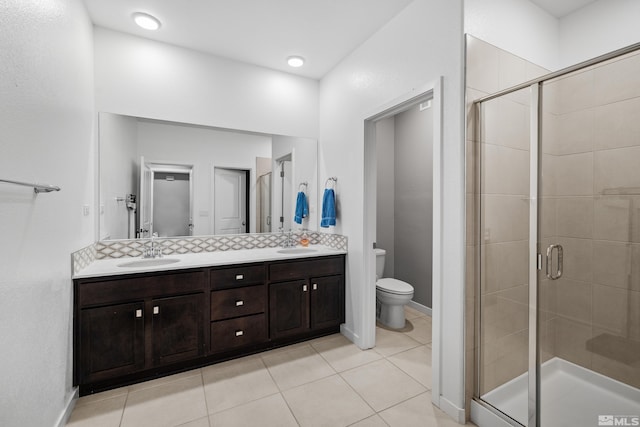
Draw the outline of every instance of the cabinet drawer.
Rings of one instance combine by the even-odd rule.
[[[257,284],[264,282],[264,264],[250,266],[239,265],[234,267],[217,269],[210,271],[210,281],[211,289],[224,289],[236,287],[240,285]]]
[[[343,274],[344,270],[344,262],[342,257],[328,257],[309,260],[278,263],[273,263],[269,265],[269,280],[273,282],[278,281],[283,281],[299,279],[303,279],[312,276],[322,276],[339,274]]]
[[[267,308],[267,296],[266,285],[259,285],[257,286],[252,286],[215,291],[211,291],[211,319],[212,321],[225,319],[266,312]]]
[[[221,321],[211,323],[211,348],[213,353],[229,350],[245,346],[264,342],[268,340],[266,314],[259,314]]]

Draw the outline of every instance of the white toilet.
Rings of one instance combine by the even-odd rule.
[[[376,261],[376,316],[378,321],[389,328],[400,329],[405,326],[405,320],[404,307],[412,299],[414,292],[413,287],[409,284],[400,280],[389,278],[382,278],[384,269],[386,250],[377,248],[375,249]]]

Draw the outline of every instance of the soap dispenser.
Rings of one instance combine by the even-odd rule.
[[[302,232],[300,239],[300,245],[304,247],[307,247],[309,244],[309,239],[306,230],[303,229]]]

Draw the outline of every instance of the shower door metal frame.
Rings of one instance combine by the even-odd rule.
[[[539,161],[542,156],[541,150],[542,142],[540,138],[541,133],[541,83],[535,83],[530,86],[530,157],[529,180],[530,185],[529,204],[529,298],[528,302],[529,310],[529,330],[528,345],[529,353],[528,376],[528,409],[527,426],[540,426],[540,371],[540,360],[538,322],[538,272],[541,266],[538,262],[540,252],[541,226],[539,219],[539,178],[541,174],[541,162]]]
[[[527,88],[531,89],[530,108],[530,156],[529,257],[529,317],[528,410],[527,427],[540,427],[540,357],[538,323],[538,273],[543,267],[538,260],[541,255],[541,227],[539,215],[539,207],[542,146],[541,136],[542,122],[542,93],[543,83],[627,54],[640,50],[640,42],[563,69],[478,99],[473,102],[473,110],[475,115],[474,140],[476,144],[480,144],[482,117],[482,103]],[[481,294],[480,283],[476,276],[476,287],[475,344],[478,353],[474,355],[475,375],[474,400],[504,421],[516,426],[521,424],[480,398],[480,344],[480,298]],[[477,209],[475,214],[476,234],[481,238],[480,221],[480,207],[481,199],[479,189],[481,173],[481,160],[480,153],[476,151],[477,167],[475,173],[475,191]],[[480,250],[476,255],[475,265],[480,268]],[[480,269],[476,267],[475,271],[479,275]]]
[[[541,84],[537,82],[528,86],[530,90],[530,94],[529,181],[529,260],[528,271],[529,283],[528,306],[528,326],[529,330],[528,343],[528,403],[527,426],[539,426],[539,419],[540,409],[538,404],[540,389],[539,357],[538,344],[538,317],[537,308],[538,294],[537,277],[539,268],[538,261],[540,235],[539,234],[540,227],[538,215],[538,195],[540,164],[539,160],[541,143],[540,110]],[[480,150],[483,118],[482,102],[496,99],[499,95],[486,97],[480,100],[475,101],[473,110],[475,117],[474,134],[476,163],[474,192],[475,196],[476,212],[474,220],[478,242],[482,242],[481,217],[481,200],[480,185],[482,174],[482,150]],[[480,298],[482,294],[479,279],[477,283],[475,307],[476,315],[475,322],[475,346],[478,353],[474,355],[475,371],[475,383],[474,397],[479,404],[488,409],[507,423],[514,426],[522,425],[507,414],[482,399],[480,391],[481,359],[480,344],[481,329],[481,309]],[[475,259],[475,271],[480,275],[481,263],[481,250],[479,250]],[[527,89],[526,85],[512,91]]]

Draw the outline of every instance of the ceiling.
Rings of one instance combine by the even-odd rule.
[[[413,0],[187,0],[84,0],[91,18],[95,25],[232,59],[316,79],[320,79],[340,61],[407,6]],[[162,22],[161,28],[154,32],[141,29],[134,24],[131,15],[135,12],[150,13]],[[295,69],[286,65],[286,59],[294,54],[306,58],[305,66]]]
[[[529,0],[536,4],[550,14],[557,18],[561,18],[597,0]]]

